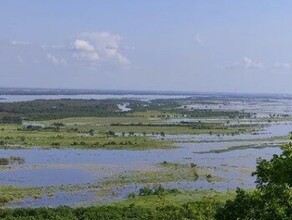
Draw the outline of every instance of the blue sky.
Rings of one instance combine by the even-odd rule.
[[[27,1],[3,0],[0,4],[0,78],[0,87],[74,88],[107,89],[167,90],[212,92],[245,92],[292,93],[291,81],[292,69],[292,1],[250,0],[239,1],[213,0],[169,0],[149,1],[125,0],[121,1],[107,0],[101,1],[75,0]]]

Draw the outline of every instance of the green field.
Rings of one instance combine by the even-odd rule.
[[[89,134],[89,131],[85,133],[85,131],[83,132],[71,130],[62,129],[58,130],[47,130],[43,129],[39,130],[28,130],[19,125],[5,125],[1,124],[0,127],[0,146],[5,147],[15,148],[20,147],[53,147],[58,148],[62,147],[71,148],[94,148],[117,149],[146,149],[165,148],[169,148],[173,147],[173,143],[167,141],[159,140],[153,140],[148,137],[140,136],[123,136],[107,134],[106,132],[99,133]]]
[[[83,219],[143,219],[191,219],[210,220],[214,219],[217,208],[222,207],[226,200],[234,198],[235,193],[231,191],[226,193],[222,193],[214,191],[190,191],[166,190],[162,187],[157,190],[148,189],[147,188],[148,194],[135,196],[125,201],[108,205],[103,205],[87,207],[73,208],[69,207],[47,208],[45,207],[33,209],[29,208],[25,209],[6,209],[0,210],[0,218],[8,220],[41,219],[51,220],[60,219],[80,220]]]
[[[174,147],[174,142],[163,140],[164,135],[171,134],[223,134],[231,135],[240,133],[251,132],[256,127],[246,126],[227,126],[217,123],[182,123],[170,124],[165,122],[166,119],[141,116],[131,117],[83,117],[69,118],[41,121],[24,121],[23,125],[11,124],[0,124],[0,146],[5,147],[48,147],[83,148],[125,149],[145,149],[168,148]],[[161,136],[160,141],[151,137],[155,135]]]
[[[21,187],[7,186],[2,185],[1,187],[0,185],[0,206],[12,201],[20,201],[24,199],[25,198],[31,197],[36,199],[41,197],[44,195],[44,191],[40,188],[25,187]]]

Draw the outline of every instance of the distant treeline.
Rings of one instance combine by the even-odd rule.
[[[253,115],[250,113],[243,112],[237,111],[219,110],[203,109],[176,109],[174,112],[178,114],[183,114],[191,118],[204,118],[208,117],[213,118],[222,117],[234,119],[235,118],[249,118]],[[173,111],[174,110],[170,111],[173,112]]]
[[[218,123],[213,123],[195,122],[179,122],[181,123],[169,124],[158,124],[140,123],[111,123],[110,126],[127,126],[134,127],[132,126],[143,127],[182,127],[189,127],[193,129],[223,129],[228,128],[223,125]]]
[[[22,118],[26,120],[44,120],[57,119],[69,117],[102,117],[127,115],[127,112],[121,112],[117,105],[124,103],[130,103],[127,107],[131,108],[131,112],[139,112],[156,111],[160,112],[160,117],[166,117],[164,118],[175,117],[202,118],[210,117],[241,118],[253,116],[249,113],[237,111],[216,110],[204,109],[189,109],[181,107],[190,100],[186,99],[160,99],[148,101],[144,101],[123,99],[109,99],[97,100],[93,99],[89,100],[79,99],[61,99],[59,100],[38,100],[22,102],[4,103],[0,103],[0,119],[6,116],[14,116],[19,117],[18,120]],[[5,123],[2,119],[3,123]],[[8,119],[7,123],[9,123]]]
[[[117,111],[119,110],[116,104],[121,102],[117,100],[80,100],[62,99],[60,100],[37,100],[24,102],[4,103],[0,103],[0,117],[6,120],[8,115],[11,120],[15,116],[15,119],[21,117],[28,120],[41,120],[56,119],[68,117],[79,117],[102,116],[113,116],[123,114]]]
[[[1,117],[0,118],[0,123],[13,124],[22,124],[22,118],[18,116],[3,116]]]
[[[204,109],[186,108],[186,104],[192,104],[193,100],[189,98],[182,98],[180,99],[161,99],[151,100],[151,102],[131,101],[128,107],[138,112],[145,112],[150,110],[155,111],[160,111],[162,117],[171,117],[171,114],[173,117],[177,116],[181,117],[182,116],[190,118],[207,118],[209,117],[214,118],[221,117],[233,119],[236,118],[249,118],[255,114],[240,111],[232,110],[223,110],[225,109],[220,110]]]

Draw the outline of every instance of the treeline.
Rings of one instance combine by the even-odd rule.
[[[189,127],[193,129],[224,129],[228,128],[223,125],[218,123],[213,123],[195,122],[179,122],[181,123],[166,124],[162,124],[138,123],[111,123],[110,126],[127,126],[131,127],[135,126],[140,127],[178,127]]]
[[[11,115],[13,116],[4,116],[0,117],[0,124],[6,123],[7,124],[22,124],[22,118],[19,116],[15,116]]]
[[[68,117],[80,117],[103,116],[111,116],[120,115],[123,113],[117,112],[120,109],[116,105],[122,101],[116,100],[82,100],[64,99],[59,100],[37,100],[24,102],[4,103],[0,103],[0,117],[3,118],[10,117],[10,120],[14,115],[15,119],[21,117],[25,119],[32,120],[43,120],[56,119]]]
[[[221,117],[233,119],[238,118],[249,118],[253,116],[253,115],[254,114],[245,112],[237,111],[218,110],[206,109],[191,109],[182,108],[178,109],[171,110],[168,112],[172,113],[185,115],[186,117],[195,118],[216,118]]]
[[[130,104],[126,107],[132,108],[131,112],[144,112],[153,110],[161,112],[161,117],[182,117],[198,118],[215,117],[238,118],[250,117],[253,116],[249,113],[235,111],[231,111],[203,109],[194,109],[180,108],[186,100],[184,99],[162,99],[152,100],[151,102],[145,101],[121,99],[88,100],[78,99],[61,99],[59,100],[38,100],[22,102],[4,103],[0,103],[0,119],[6,116],[13,117],[11,116],[31,120],[44,120],[57,119],[69,117],[95,117],[118,116],[127,116],[127,112],[121,112],[117,105],[126,102]]]
[[[181,106],[181,100],[177,99],[155,99],[148,102],[148,101],[133,100],[129,100],[129,105],[126,107],[133,109],[138,112],[155,111],[169,110],[172,109],[177,108]]]
[[[187,108],[186,104],[193,104],[194,100],[190,98],[181,98],[179,99],[159,99],[151,100],[151,102],[132,101],[128,107],[137,111],[146,111],[153,110],[160,111],[162,115],[168,116],[171,115],[175,116],[176,115],[189,117],[194,118],[222,117],[234,119],[235,118],[249,118],[255,115],[254,113],[250,113],[241,111],[231,110],[219,110],[205,109]],[[213,104],[212,102],[208,104]]]
[[[169,117],[182,117],[182,116],[190,118],[211,118],[209,117],[216,118],[221,117],[233,119],[238,118],[238,119],[245,118],[251,118],[256,114],[247,112],[232,110],[227,110],[221,109],[223,110],[204,109],[188,108],[185,104],[189,102],[192,104],[188,99],[157,99],[150,102],[130,101],[128,107],[138,112],[157,111],[161,112],[161,116],[166,118]]]

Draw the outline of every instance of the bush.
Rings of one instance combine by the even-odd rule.
[[[258,187],[252,192],[247,192],[241,189],[237,190],[236,198],[227,202],[223,208],[219,208],[216,214],[216,219],[221,220],[225,220],[256,219],[273,220],[292,219],[292,201],[291,197],[292,193],[291,186],[292,188],[292,180],[291,176],[292,170],[292,144],[290,143],[282,147],[283,153],[280,155],[274,155],[270,161],[263,159],[259,159],[257,163],[257,170],[252,174],[257,176],[256,182]]]
[[[0,165],[9,165],[9,159],[7,158],[0,158]]]

